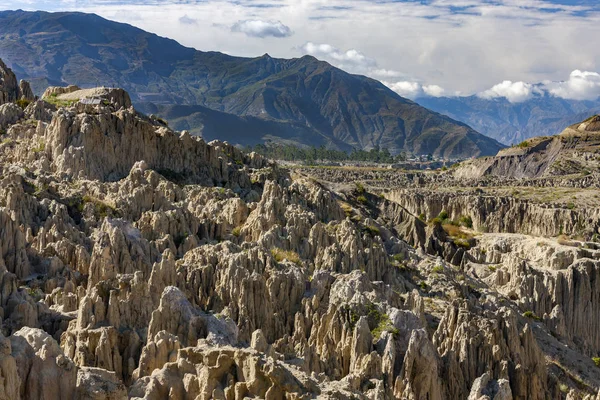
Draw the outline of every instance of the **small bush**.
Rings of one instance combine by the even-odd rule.
[[[275,248],[271,250],[271,254],[275,261],[279,263],[284,261],[288,261],[296,264],[300,264],[301,262],[299,255],[295,251],[285,250],[279,248]]]
[[[393,326],[390,319],[388,315],[379,311],[375,305],[371,303],[367,306],[368,310],[368,319],[374,323],[375,328],[371,330],[372,336],[376,339],[380,337],[382,333],[386,331],[390,332],[395,335],[399,334],[398,329]]]
[[[430,221],[431,226],[432,225],[437,226],[441,226],[443,224],[443,220],[438,217],[434,218]]]
[[[526,140],[522,142],[517,145],[516,146],[516,147],[521,148],[528,148],[530,145],[529,141]]]
[[[364,194],[366,191],[362,183],[358,182],[355,182],[357,192],[360,194]]]
[[[438,216],[439,219],[443,220],[447,220],[449,217],[449,215],[447,211],[441,211],[439,215]]]
[[[239,237],[241,233],[241,226],[237,226],[239,227],[235,227],[232,231],[232,235],[236,237]]]
[[[20,99],[16,101],[16,103],[17,105],[24,110],[28,107],[27,106],[32,102],[26,99]]]
[[[575,208],[575,204],[573,202],[569,202],[567,205],[567,207],[569,210],[573,210]]]
[[[352,215],[352,208],[348,203],[342,202],[341,201],[340,206],[344,212],[344,213],[346,217],[351,217]]]
[[[426,215],[423,213],[421,213],[418,217],[421,221],[425,221],[426,219]]]
[[[433,267],[432,272],[435,273],[443,273],[444,271],[444,267],[440,265],[437,265]]]
[[[368,202],[367,198],[363,195],[361,195],[357,197],[357,201],[362,204],[367,204]]]
[[[540,319],[533,311],[527,311],[523,313],[523,317],[535,320],[536,321],[541,321],[541,317]]]
[[[471,217],[469,216],[462,216],[459,220],[459,224],[470,229],[473,227],[473,222]]]
[[[600,357],[593,357],[592,359],[596,366],[600,368]]]

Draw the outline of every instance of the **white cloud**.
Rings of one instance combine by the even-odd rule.
[[[403,97],[414,99],[426,96],[439,97],[446,93],[444,89],[438,85],[423,85],[410,77],[406,74],[398,71],[380,68],[376,60],[367,56],[358,50],[352,49],[343,51],[332,45],[324,43],[320,44],[309,42],[299,48],[302,53],[311,55],[329,62],[338,67],[352,73],[363,74],[382,81],[382,83]],[[407,80],[395,80],[392,78],[403,78]]]
[[[423,86],[423,90],[426,95],[433,97],[441,97],[445,95],[445,89],[437,85],[426,85],[428,86]]]
[[[303,54],[307,54],[328,61],[341,68],[349,70],[349,72],[365,73],[365,71],[383,71],[378,69],[377,68],[377,62],[373,59],[367,57],[362,53],[355,49],[351,49],[343,51],[329,44],[324,43],[320,44],[308,42],[299,48]],[[385,71],[385,73],[391,73],[395,71]]]
[[[537,95],[547,94],[564,99],[577,100],[597,100],[600,96],[600,74],[596,72],[573,70],[566,81],[551,81],[547,80],[538,84],[534,84],[523,82],[514,82],[507,80],[494,86],[490,89],[477,94],[479,97],[487,99],[498,98],[505,98],[512,103],[517,103],[526,101]]]
[[[540,0],[441,0],[417,1],[328,0],[129,0],[0,0],[0,9],[33,9],[93,12],[111,19],[129,23],[151,32],[174,39],[185,45],[205,51],[219,51],[234,55],[252,57],[268,53],[274,57],[289,58],[298,56],[298,43],[327,43],[337,46],[344,62],[326,59],[337,66],[343,64],[350,72],[364,74],[390,82],[419,82],[423,85],[434,83],[446,89],[446,93],[472,94],[486,90],[505,79],[527,82],[562,81],[575,69],[600,72],[600,48],[581,38],[600,37],[600,7],[598,1],[588,0],[568,1]],[[565,85],[553,89],[559,96],[587,96],[589,89],[584,89],[584,95]],[[376,60],[377,66],[370,65],[368,60],[353,60],[346,49],[355,49],[367,59]],[[179,21],[183,14],[198,23],[189,26]],[[256,36],[272,38],[274,34],[279,40],[255,40]],[[232,34],[230,28],[235,27],[246,34]],[[254,25],[245,21],[260,21]]]
[[[547,91],[554,96],[566,99],[581,100],[594,100],[600,97],[600,74],[596,72],[574,70],[570,75],[568,80],[560,82],[543,82]]]
[[[179,22],[183,24],[192,25],[197,25],[198,23],[199,22],[195,19],[190,17],[186,14],[179,18]]]
[[[405,97],[411,99],[415,99],[422,96],[423,92],[422,86],[416,82],[401,81],[399,82],[381,82],[383,83],[395,92],[399,94],[400,96]]]
[[[423,85],[418,82],[407,81],[389,82],[383,81],[383,83],[401,96],[414,100],[421,97],[441,97],[446,93],[445,89],[437,85]]]
[[[478,94],[479,97],[488,99],[505,97],[510,103],[517,103],[526,101],[532,98],[536,91],[534,85],[524,82],[513,82],[509,80],[506,80],[494,86],[490,89]]]
[[[231,26],[231,32],[240,32],[252,37],[257,37],[261,38],[270,37],[282,38],[292,36],[293,32],[290,28],[279,21],[248,20],[247,20],[237,22]]]

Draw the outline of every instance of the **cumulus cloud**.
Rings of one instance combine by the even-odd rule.
[[[251,37],[257,37],[261,38],[270,37],[282,38],[292,36],[293,33],[291,28],[278,21],[249,20],[237,21],[232,27],[231,25],[231,31],[243,33]]]
[[[416,99],[422,97],[442,97],[446,93],[445,89],[437,85],[423,85],[418,82],[405,81],[393,82],[389,82],[383,81],[383,83],[401,96],[411,99]]]
[[[340,68],[347,69],[351,72],[355,72],[364,73],[368,71],[385,71],[377,69],[377,62],[373,59],[366,56],[361,52],[355,49],[351,49],[343,51],[329,44],[324,43],[320,44],[308,42],[299,48],[305,54],[311,55],[315,57],[329,61]],[[385,70],[388,74],[394,72]]]
[[[556,82],[545,82],[544,84],[546,89],[550,94],[560,98],[576,100],[594,100],[600,97],[600,74],[596,72],[574,70],[570,75],[568,81]]]
[[[524,82],[513,82],[509,80],[506,80],[494,86],[490,89],[478,94],[479,97],[486,99],[501,98],[501,97],[505,98],[512,103],[517,103],[526,101],[532,98],[536,92],[534,85]]]
[[[545,81],[538,84],[534,84],[523,82],[514,82],[507,80],[494,86],[490,89],[478,94],[479,97],[487,99],[498,98],[505,98],[512,103],[517,103],[526,101],[537,95],[542,95],[546,94],[564,99],[575,100],[597,100],[600,96],[600,74],[596,72],[574,70],[570,75],[568,79],[564,81]]]

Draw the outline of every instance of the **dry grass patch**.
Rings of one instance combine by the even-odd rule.
[[[289,250],[284,250],[279,248],[275,248],[271,250],[272,257],[279,263],[285,261],[291,262],[296,264],[300,264],[301,262],[300,258],[297,252]]]

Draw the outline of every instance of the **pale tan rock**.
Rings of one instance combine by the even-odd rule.
[[[42,399],[46,400],[72,398],[75,391],[77,371],[76,366],[69,358],[65,357],[58,344],[51,336],[39,329],[23,328],[11,335],[12,354],[16,362],[20,379],[20,395],[22,399]]]

